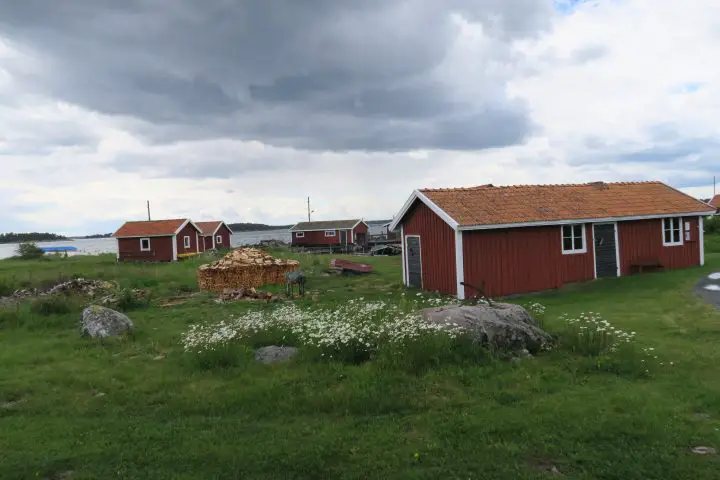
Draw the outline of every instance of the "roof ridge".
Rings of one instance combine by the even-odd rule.
[[[490,184],[465,187],[426,188],[419,189],[420,192],[436,192],[459,191],[473,191],[483,189],[509,189],[532,188],[564,188],[590,186],[602,183],[606,185],[631,185],[654,184],[660,184],[665,185],[662,181],[650,180],[648,181],[634,181],[612,182],[599,181],[580,183],[554,184],[524,184],[502,185],[496,185]]]

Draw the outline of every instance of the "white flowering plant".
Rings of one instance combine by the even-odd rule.
[[[598,312],[587,312],[575,316],[563,315],[559,317],[566,327],[561,339],[561,344],[573,352],[592,359],[590,367],[594,370],[607,371],[620,374],[630,374],[643,377],[652,376],[659,367],[672,367],[676,363],[661,361],[653,347],[640,348],[637,344],[637,332],[619,329],[603,318]]]
[[[542,304],[538,302],[532,302],[523,306],[533,317],[537,321],[540,328],[544,328],[544,321],[546,313],[546,307]]]
[[[563,315],[559,318],[565,325],[565,334],[562,342],[576,353],[587,356],[598,356],[617,351],[622,345],[632,343],[636,336],[636,332],[627,332],[614,326],[597,312],[587,312],[575,316]]]
[[[440,297],[428,297],[420,295],[413,298],[403,298],[401,302],[367,301],[363,298],[355,299],[333,307],[307,308],[290,303],[274,308],[255,310],[217,323],[192,325],[182,338],[184,350],[203,356],[216,356],[218,352],[230,351],[232,345],[239,343],[254,347],[272,344],[303,347],[305,354],[329,360],[357,363],[368,360],[380,350],[401,350],[420,342],[442,340],[451,342],[461,335],[461,328],[443,327],[422,322],[417,311],[422,308],[441,305],[447,302]]]

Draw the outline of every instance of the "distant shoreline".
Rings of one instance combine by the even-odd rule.
[[[25,233],[14,233],[10,233],[0,234],[0,244],[10,244],[30,242],[39,242],[62,241],[70,240],[70,238],[52,233],[41,233],[37,232]]]
[[[72,236],[68,237],[61,235],[46,232],[16,233],[10,233],[0,234],[0,244],[14,244],[26,242],[41,242],[64,241],[85,240],[111,238],[113,233],[85,235],[87,236]],[[255,223],[232,223],[227,225],[236,233],[259,232],[288,230],[294,225],[271,225]],[[372,226],[382,225],[389,222],[385,220],[373,220],[365,222]]]

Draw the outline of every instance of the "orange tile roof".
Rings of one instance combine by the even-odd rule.
[[[705,212],[712,213],[712,208],[700,201],[660,182],[611,183],[595,182],[586,184],[552,185],[528,185],[497,187],[490,185],[468,188],[444,189],[425,189],[420,191],[461,226],[516,224],[520,223],[599,219],[621,217],[647,216]]]
[[[714,207],[716,208],[720,208],[720,193],[719,195],[715,195],[710,201],[709,204]]]
[[[212,235],[220,226],[224,222],[220,221],[209,221],[207,222],[196,222],[195,224],[201,231],[203,235]]]
[[[127,222],[112,236],[117,237],[131,237],[154,236],[171,236],[189,219],[169,219],[167,220],[145,221],[133,221]]]

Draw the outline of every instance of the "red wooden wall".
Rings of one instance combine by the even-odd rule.
[[[151,252],[142,252],[140,246],[140,238],[119,238],[118,243],[119,261],[157,261],[168,262],[173,261],[173,250],[172,237],[151,237],[150,242]]]
[[[223,225],[214,236],[222,236],[222,244],[218,244],[216,240],[216,249],[227,249],[232,247],[231,242],[231,233],[229,229]]]
[[[633,262],[645,259],[658,259],[668,269],[684,268],[700,264],[699,221],[698,217],[687,217],[682,219],[683,239],[685,238],[685,222],[690,222],[690,240],[685,242],[680,246],[663,246],[663,231],[662,220],[656,219],[618,223],[618,232],[620,248],[621,275],[629,275]]]
[[[455,253],[455,231],[423,203],[417,202],[407,215],[403,224],[403,232],[404,236],[413,235],[421,235],[421,255],[423,279],[423,289],[430,291],[437,291],[444,294],[457,295],[457,283]]]
[[[201,234],[189,223],[177,234],[177,251],[178,255],[189,253],[194,253],[198,252],[198,240]],[[190,247],[186,249],[184,246],[184,237],[189,235],[190,239]]]
[[[304,232],[305,236],[299,239],[296,235],[297,231],[292,233],[292,245],[316,245],[320,246],[325,245],[339,245],[340,243],[341,235],[340,234],[341,230],[336,230],[336,236],[332,237],[325,237],[325,231],[310,231]],[[351,234],[351,230],[346,230],[348,237],[348,243],[352,243]]]
[[[586,225],[587,253],[562,255],[561,226],[517,228],[513,229],[469,231],[463,232],[464,274],[467,283],[479,286],[485,281],[485,293],[490,296],[499,296],[540,291],[559,287],[567,283],[589,280],[594,278],[593,238],[591,225]],[[475,291],[466,288],[466,296],[474,295]]]

